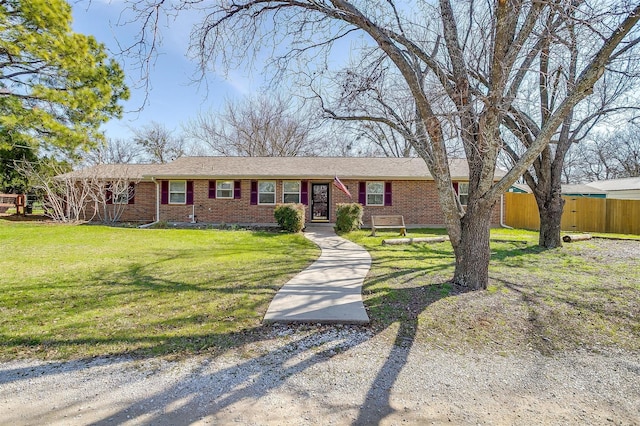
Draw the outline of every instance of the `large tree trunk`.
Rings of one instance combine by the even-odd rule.
[[[540,220],[539,243],[540,246],[548,249],[562,247],[561,230],[561,221],[565,202],[561,195],[561,191],[551,191],[542,199],[537,199]]]
[[[493,205],[485,202],[476,202],[467,206],[467,211],[461,221],[462,229],[461,237],[455,248],[456,261],[453,282],[454,284],[474,290],[486,289],[488,284],[488,272],[490,256],[489,242],[492,210]]]

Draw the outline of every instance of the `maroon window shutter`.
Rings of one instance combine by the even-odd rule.
[[[112,185],[113,184],[109,183],[106,185],[105,192],[106,204],[112,204],[113,202],[113,198]]]
[[[251,181],[251,185],[250,204],[253,205],[257,205],[258,197],[258,182],[256,181]]]
[[[134,204],[135,200],[135,183],[131,182],[129,183],[128,192],[128,204]]]
[[[169,181],[162,181],[161,184],[161,204],[168,204],[169,194]]]
[[[459,192],[459,187],[458,182],[453,182],[453,188],[456,194],[460,193]]]
[[[194,190],[193,181],[187,181],[186,184],[186,204],[189,205],[193,205],[194,203]]]
[[[384,205],[387,206],[392,206],[392,182],[385,182],[384,187]]]
[[[216,197],[216,182],[215,180],[211,180],[209,181],[208,198],[213,199],[217,198]]]
[[[301,198],[300,202],[305,205],[308,205],[308,181],[302,181],[301,184]]]
[[[359,182],[359,203],[363,205],[366,205],[366,182]]]
[[[235,182],[234,180],[234,199],[240,199],[241,197],[241,182],[240,180],[236,180]]]

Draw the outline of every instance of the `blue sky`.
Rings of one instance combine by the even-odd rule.
[[[197,73],[197,64],[186,57],[190,32],[197,17],[193,15],[184,15],[165,23],[162,33],[162,41],[157,59],[151,70],[149,77],[150,88],[147,103],[144,102],[146,92],[144,88],[136,88],[140,80],[140,70],[133,59],[120,56],[121,47],[129,47],[135,40],[140,28],[138,23],[123,24],[123,4],[116,0],[94,0],[73,3],[73,28],[76,32],[93,35],[98,41],[105,44],[113,57],[121,63],[127,76],[127,84],[132,91],[130,100],[124,103],[125,113],[121,120],[112,120],[103,127],[108,138],[120,138],[127,139],[131,137],[131,128],[139,128],[153,121],[163,124],[169,129],[179,133],[182,124],[193,118],[201,111],[219,110],[225,99],[241,97],[252,92],[258,85],[252,78],[237,71],[233,72],[226,78],[212,74],[207,75],[207,84],[199,84],[192,82]]]

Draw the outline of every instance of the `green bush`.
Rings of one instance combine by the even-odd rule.
[[[274,216],[279,226],[286,231],[296,233],[301,231],[305,225],[305,204],[287,203],[285,204],[278,204],[274,211]]]
[[[363,206],[358,203],[338,203],[336,213],[336,223],[335,230],[340,233],[353,231],[359,229],[362,224],[363,210]]]

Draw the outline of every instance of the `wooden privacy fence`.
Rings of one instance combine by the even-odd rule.
[[[562,231],[594,232],[630,234],[640,235],[640,200],[626,200],[584,197],[563,197],[565,202],[561,225]],[[538,230],[540,225],[538,210],[533,194],[509,193],[504,194],[505,207],[504,224],[516,228]]]

